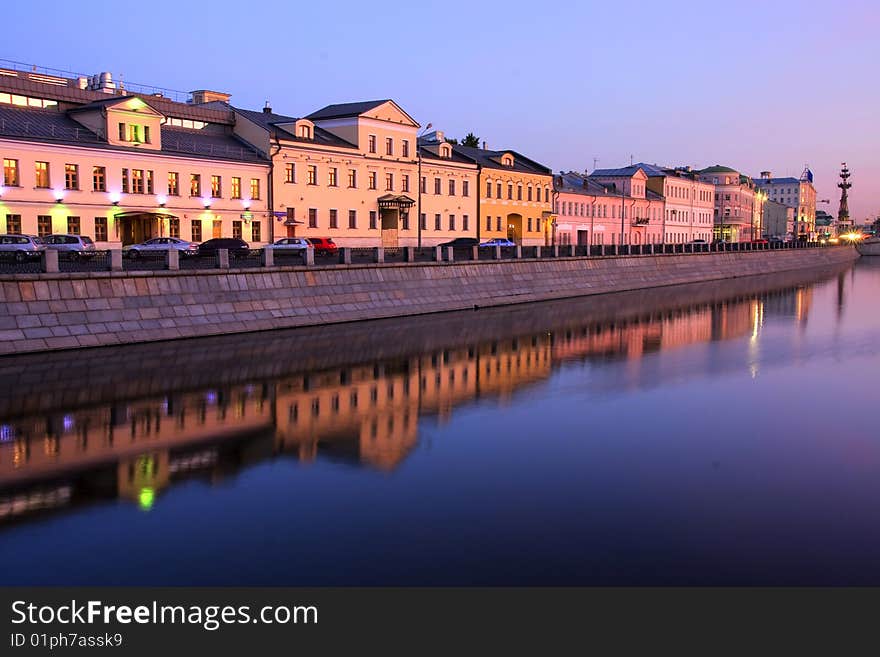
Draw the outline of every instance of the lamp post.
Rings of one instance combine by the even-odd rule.
[[[421,150],[419,139],[426,131],[432,128],[432,123],[428,123],[422,131],[417,136],[416,142],[417,162],[417,184],[418,188],[417,203],[417,248],[421,249],[422,245],[422,214],[421,210],[422,188],[421,163],[422,163]],[[478,216],[477,221],[480,221]]]

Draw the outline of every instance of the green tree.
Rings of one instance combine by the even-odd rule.
[[[459,145],[459,143],[458,139],[454,138],[448,138],[448,137],[444,140],[448,143],[454,145]]]
[[[468,147],[479,148],[480,144],[480,138],[472,132],[470,132],[461,140],[461,145]]]

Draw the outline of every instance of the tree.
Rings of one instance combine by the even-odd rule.
[[[455,145],[459,145],[459,143],[458,139],[454,138],[446,138],[445,141],[450,144]]]
[[[468,147],[479,148],[480,144],[480,138],[473,133],[474,132],[470,132],[461,140],[461,145]]]

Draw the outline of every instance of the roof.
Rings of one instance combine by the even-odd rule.
[[[453,151],[459,154],[483,167],[488,168],[551,176],[551,169],[524,156],[513,150],[490,150],[457,145],[453,145]],[[499,160],[506,152],[514,155],[514,167],[508,167],[501,164]]]
[[[783,178],[758,178],[754,179],[755,183],[760,186],[768,185],[781,184],[798,184],[801,182],[799,179],[792,177],[785,177]]]
[[[355,148],[357,146],[318,126],[314,126],[314,139],[308,139],[298,136],[284,128],[282,124],[288,124],[295,123],[299,118],[268,112],[238,108],[234,108],[234,111],[267,130],[275,132],[276,136],[287,141],[296,141],[306,143],[311,143],[348,148]]]
[[[724,173],[740,173],[732,168],[720,165],[714,165],[701,170],[697,173],[703,174]]]
[[[367,101],[353,102],[328,105],[305,117],[311,120],[320,120],[351,117],[358,116],[387,102],[392,101],[389,99]]]
[[[613,183],[603,183],[590,176],[575,172],[564,172],[554,177],[554,189],[559,192],[585,195],[590,196],[615,196],[621,198]],[[662,200],[664,196],[646,188],[644,197],[648,200]],[[632,198],[630,195],[624,198]]]
[[[57,110],[0,106],[0,137],[9,137],[44,143],[53,143],[131,152],[146,152],[136,147],[112,145],[92,131],[69,117],[67,113]],[[161,153],[253,162],[265,162],[265,158],[246,143],[220,127],[214,129],[192,130],[161,126],[162,146]]]
[[[436,160],[447,162],[455,162],[465,164],[475,165],[474,161],[453,148],[451,157],[448,158],[440,157],[438,150],[441,142],[419,142],[419,152],[423,159]]]
[[[593,171],[590,175],[593,177],[630,177],[636,174],[636,173],[640,168],[644,171],[644,167],[640,165],[629,165],[631,166],[614,169],[598,169]]]

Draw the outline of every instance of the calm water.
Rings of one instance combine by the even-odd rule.
[[[798,273],[506,309],[130,348],[0,360],[0,584],[829,584],[880,584],[880,415],[878,411],[880,258],[848,269]]]

